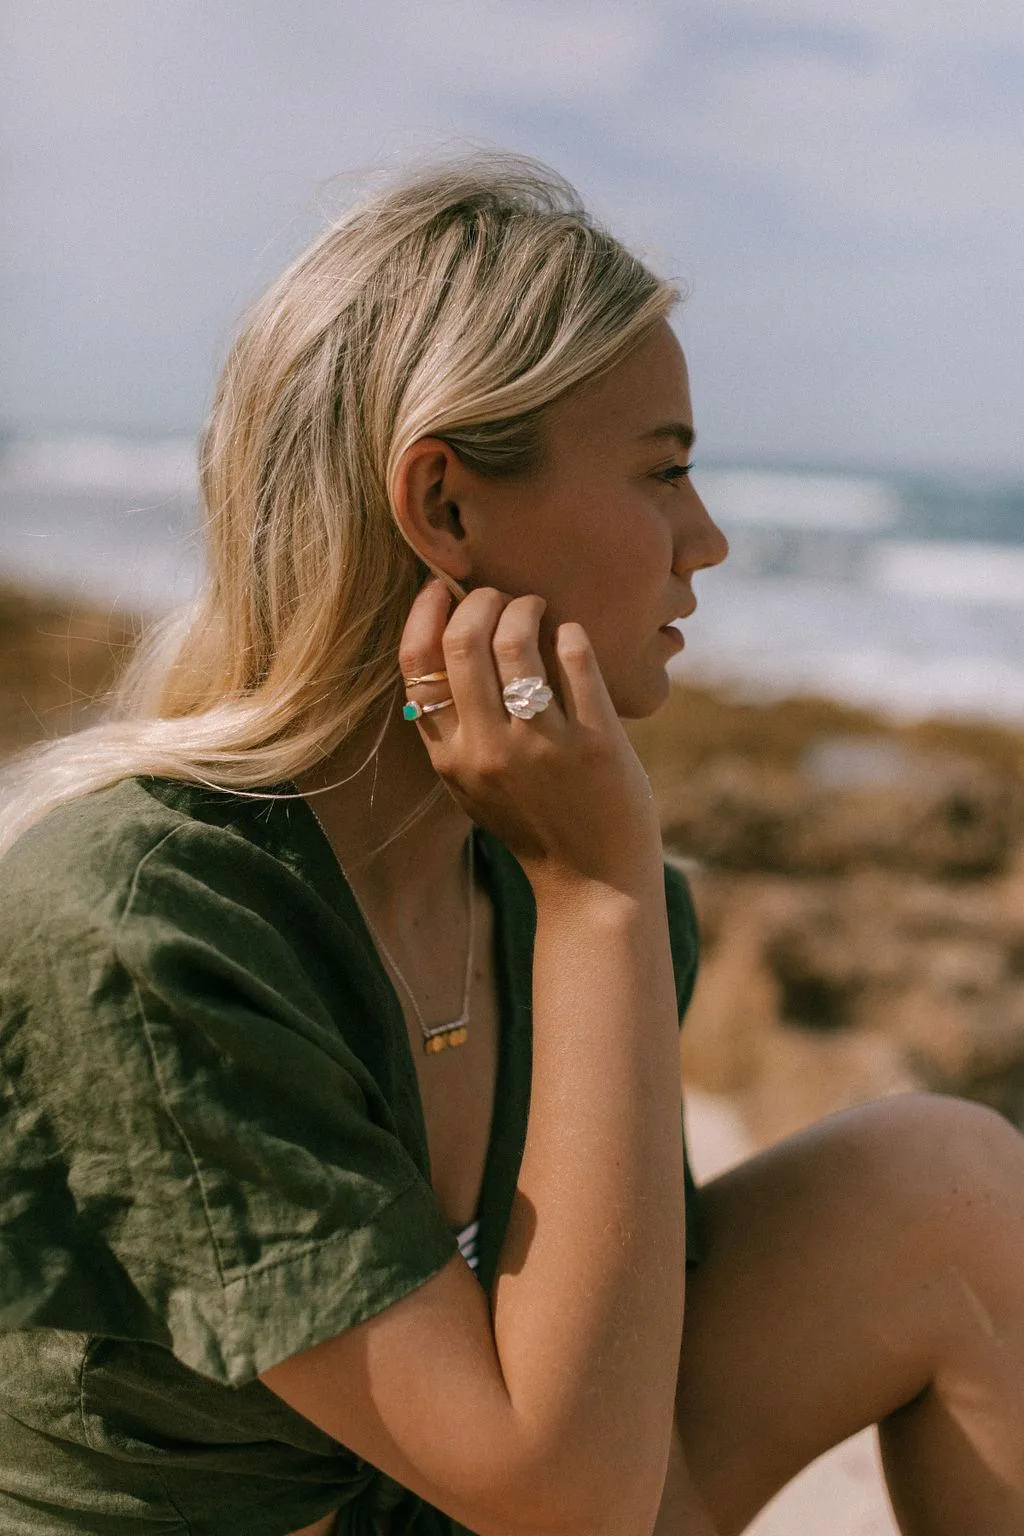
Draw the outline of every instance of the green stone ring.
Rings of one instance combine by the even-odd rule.
[[[436,702],[422,705],[415,701],[407,699],[402,710],[403,719],[412,722],[423,716],[446,708],[454,703],[454,698],[449,698]]]

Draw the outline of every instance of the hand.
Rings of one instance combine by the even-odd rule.
[[[441,581],[431,577],[414,599],[398,651],[403,677],[447,669],[448,682],[416,685],[411,696],[423,704],[451,695],[455,705],[416,721],[435,769],[467,815],[502,839],[534,883],[545,876],[578,878],[629,891],[661,866],[660,828],[649,780],[615,712],[587,634],[579,623],[561,623],[553,638],[554,676],[546,677],[556,696],[543,712],[526,722],[509,715],[502,700],[502,687],[517,676],[545,676],[538,631],[546,604],[539,596],[512,597],[491,587],[472,590],[448,619],[451,599]]]

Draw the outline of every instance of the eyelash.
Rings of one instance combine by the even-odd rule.
[[[672,465],[660,472],[657,477],[667,483],[674,484],[689,476],[694,467],[692,462],[685,465]]]

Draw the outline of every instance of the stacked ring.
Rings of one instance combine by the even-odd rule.
[[[403,718],[408,721],[415,721],[423,716],[446,708],[454,703],[454,699],[450,697],[439,701],[422,705],[407,697],[402,710]],[[403,679],[406,689],[422,684],[447,681],[448,675],[446,671],[440,670],[431,673],[418,675]]]
[[[437,702],[422,705],[415,701],[407,699],[402,710],[403,720],[414,721],[422,716],[445,709],[454,703],[454,699],[450,697]]]
[[[440,670],[431,673],[409,677],[404,679],[406,688],[420,684],[448,680],[448,673],[444,670]]]
[[[503,704],[510,716],[528,721],[546,709],[552,700],[553,692],[541,676],[515,677],[503,688],[502,695]],[[411,722],[431,713],[445,709],[454,703],[454,699],[450,697],[432,703],[422,704],[407,697],[402,710],[403,719]],[[407,688],[420,684],[446,681],[448,674],[444,670],[403,679]]]

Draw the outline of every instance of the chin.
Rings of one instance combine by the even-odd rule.
[[[672,684],[666,670],[662,666],[642,689],[633,681],[620,685],[609,685],[609,691],[616,713],[620,719],[644,719],[656,713],[668,700]]]

